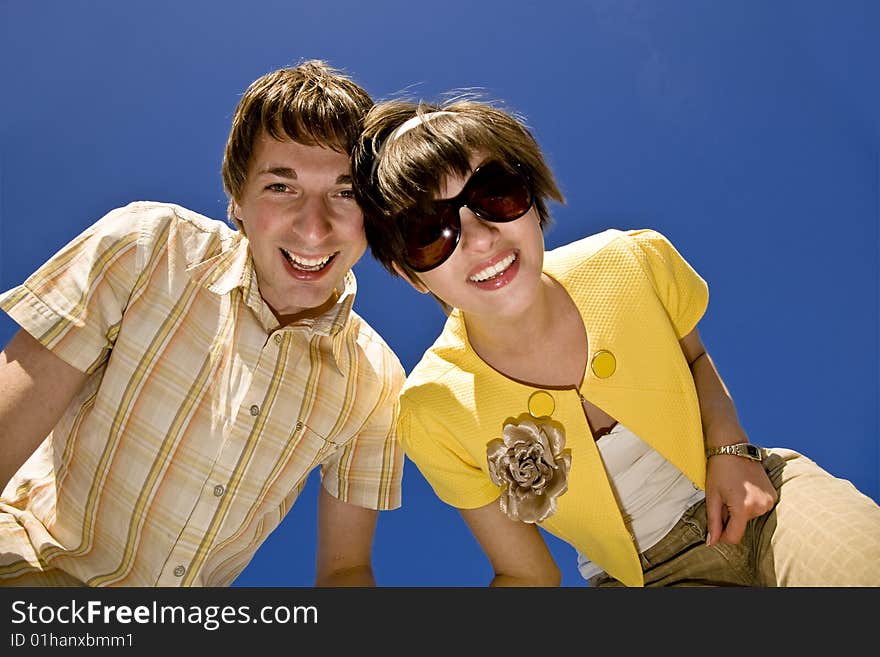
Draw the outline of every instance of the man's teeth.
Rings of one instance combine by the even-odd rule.
[[[299,256],[295,256],[285,249],[280,249],[289,263],[297,269],[308,271],[317,271],[323,268],[331,259],[333,254],[312,258],[306,258]]]
[[[516,254],[511,254],[497,263],[482,270],[468,279],[474,282],[481,282],[496,276],[509,268],[516,259]]]

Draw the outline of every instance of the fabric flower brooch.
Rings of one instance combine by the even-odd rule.
[[[502,438],[495,439],[486,444],[490,478],[496,485],[503,486],[499,502],[501,510],[514,520],[530,523],[541,522],[556,511],[558,496],[566,492],[571,461],[570,450],[563,450],[565,443],[564,429],[560,425],[546,417],[536,419],[524,414],[519,420],[506,420],[502,432]]]

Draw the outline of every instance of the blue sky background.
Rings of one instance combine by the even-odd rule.
[[[113,207],[143,199],[176,202],[221,220],[226,206],[219,169],[232,111],[243,89],[259,75],[306,58],[321,58],[349,73],[378,100],[398,95],[432,98],[451,89],[478,88],[525,115],[557,175],[568,204],[550,207],[556,221],[545,237],[549,248],[609,227],[652,227],[666,234],[710,284],[710,304],[700,331],[736,402],[742,422],[754,443],[799,449],[878,501],[878,428],[878,270],[880,207],[880,4],[868,0],[707,2],[702,0],[461,1],[416,3],[394,0],[316,2],[171,0],[0,0],[0,60],[3,102],[0,106],[0,289],[15,285],[76,234]],[[491,579],[490,567],[456,511],[440,504],[412,464],[406,464],[403,508],[381,515],[374,549],[377,581],[386,586],[481,586]],[[355,309],[385,336],[409,371],[440,329],[444,318],[436,303],[388,276],[367,254],[355,268],[360,287]],[[235,583],[252,586],[311,586],[314,577],[316,473],[286,519]],[[582,586],[571,547],[547,536],[568,586]],[[11,338],[16,326],[1,315],[0,344]]]

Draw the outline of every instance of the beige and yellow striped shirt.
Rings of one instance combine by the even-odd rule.
[[[66,246],[23,283],[0,296],[0,308],[65,361],[91,376],[53,431],[7,485],[0,500],[0,584],[16,585],[78,581],[94,586],[229,586],[294,503],[311,471],[319,466],[324,489],[343,501],[376,510],[399,507],[404,456],[394,436],[398,392],[405,376],[400,362],[377,333],[351,309],[357,285],[350,272],[337,304],[324,315],[281,327],[259,293],[246,238],[223,223],[171,204],[139,202],[112,211]]]

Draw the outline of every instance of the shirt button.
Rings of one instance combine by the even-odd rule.
[[[281,334],[276,333],[273,338],[276,345],[281,345],[283,338]]]
[[[255,404],[250,407],[250,414],[255,417],[259,414],[260,410],[260,409],[258,405]]]
[[[224,486],[219,484],[214,486],[213,491],[214,496],[219,497],[220,497],[224,494],[225,490]]]
[[[179,565],[174,568],[173,574],[178,577],[182,577],[186,572],[186,568],[182,565]]]
[[[555,409],[555,402],[552,396],[548,391],[540,390],[532,393],[528,400],[528,406],[529,412],[533,417],[538,418],[552,415]]]
[[[598,350],[593,356],[591,363],[591,368],[594,374],[599,378],[607,378],[613,375],[616,369],[616,359],[610,351],[606,350]]]

